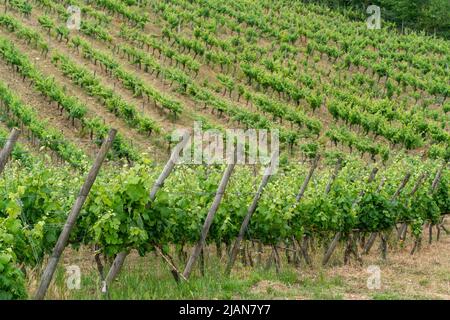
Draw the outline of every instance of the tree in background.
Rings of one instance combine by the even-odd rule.
[[[450,0],[429,0],[430,5],[423,9],[423,23],[422,27],[436,33],[441,29],[445,34],[445,31],[448,39],[450,35]]]
[[[351,7],[361,11],[365,16],[365,9],[370,5],[377,5],[381,7],[382,19],[395,22],[401,30],[405,27],[418,30],[422,30],[450,39],[450,0],[314,0],[309,2],[313,2],[326,4],[334,8]]]

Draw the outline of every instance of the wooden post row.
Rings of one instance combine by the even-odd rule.
[[[248,212],[241,227],[241,229],[232,251],[229,262],[227,266],[226,273],[229,274],[236,258],[237,252],[239,248],[239,244],[242,240],[249,223],[252,215],[256,209],[257,203],[260,197],[259,190],[262,192],[269,179],[270,175],[266,173],[264,176],[258,191]],[[313,161],[309,171],[296,197],[296,203],[300,202],[314,173],[314,172],[318,165],[320,158],[320,154],[317,154]],[[303,247],[304,246],[300,246],[303,254],[306,260],[309,261],[307,254]],[[272,155],[271,166],[273,165],[274,155]],[[276,252],[272,252],[273,256]],[[270,167],[266,169],[269,170]]]
[[[3,148],[0,152],[0,173],[2,173],[5,167],[7,162],[16,142],[18,139],[20,132],[20,130],[16,128],[13,128]]]

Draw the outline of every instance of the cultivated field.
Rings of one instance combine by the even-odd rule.
[[[0,298],[111,299],[219,298],[358,299],[450,299],[448,224],[444,220],[450,212],[450,100],[450,41],[407,29],[400,32],[386,21],[381,29],[371,30],[356,10],[340,11],[302,1],[148,0],[11,0],[0,3],[0,173]],[[228,129],[255,129],[279,133],[278,170],[273,174],[262,164],[208,164],[175,163],[173,133],[177,128],[192,131],[194,127],[224,135]],[[368,266],[380,267],[381,287],[367,288]],[[80,277],[80,290],[67,288],[67,266],[74,267],[72,276]],[[15,135],[9,132],[14,126],[21,131],[10,156],[8,151]],[[79,28],[69,28],[80,18]],[[267,161],[275,150],[266,150]]]

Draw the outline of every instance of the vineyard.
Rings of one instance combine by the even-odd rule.
[[[44,299],[62,263],[63,251],[81,252],[95,263],[96,285],[104,298],[122,281],[126,260],[146,259],[149,255],[162,262],[175,287],[208,275],[214,256],[224,278],[238,277],[243,268],[273,270],[280,275],[286,267],[304,272],[343,265],[366,266],[368,257],[375,253],[379,262],[389,264],[390,255],[400,253],[407,258],[419,257],[424,249],[442,243],[450,232],[444,220],[450,212],[450,41],[407,29],[400,31],[384,20],[382,29],[372,30],[351,10],[337,12],[311,1],[137,0],[4,0],[0,6],[0,299]],[[175,159],[188,140],[172,141],[173,130],[193,127],[196,121],[204,129],[224,133],[228,128],[279,130],[280,152],[278,171],[272,175],[274,157],[265,165],[177,164]],[[69,29],[70,5],[81,9],[80,30]]]

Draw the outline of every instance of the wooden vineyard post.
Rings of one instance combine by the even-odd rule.
[[[318,165],[320,158],[320,154],[316,154],[316,156],[313,161],[310,169],[301,187],[300,188],[298,195],[297,193],[295,204],[299,203],[303,197],[309,183],[314,173],[314,172]],[[297,248],[298,249],[300,250],[307,264],[310,266],[311,262],[307,253],[306,246],[306,244],[307,238],[305,237],[302,242],[302,244],[299,244]],[[275,254],[275,250],[273,246],[272,249],[272,253],[270,257],[266,266],[266,268],[269,268],[273,259],[276,259]],[[259,254],[258,258],[260,262],[260,260],[261,256]],[[296,239],[294,239],[293,238],[294,244]],[[262,247],[261,243],[258,244]]]
[[[18,139],[20,132],[20,130],[16,128],[13,128],[3,148],[0,152],[0,173],[2,173],[5,167],[7,162],[16,142]]]
[[[447,162],[446,160],[438,171],[433,181],[431,188],[431,192],[434,192],[436,189],[439,183],[442,176],[443,171],[447,165],[448,164],[448,160]]]
[[[297,196],[296,197],[296,203],[298,204],[301,200],[314,173],[314,172],[318,165],[320,158],[320,154],[316,154],[316,156],[314,159],[310,169],[301,187]],[[307,264],[310,265],[311,261],[308,255],[306,241],[307,243],[307,237],[304,237],[301,244],[298,246]]]
[[[382,232],[381,234],[380,232],[381,244],[380,246],[381,250],[382,257],[385,261],[387,258],[387,234]],[[393,201],[398,198],[398,197],[410,179],[411,175],[409,172],[409,175],[407,174],[402,182],[402,183],[397,191],[393,196],[391,200],[392,201]]]
[[[376,166],[372,171],[368,179],[368,183],[369,183],[373,182],[379,169]],[[362,197],[363,195],[364,197],[365,192],[364,188],[363,190],[361,190],[359,194],[359,198],[358,199]]]
[[[419,177],[411,192],[410,192],[408,196],[411,197],[416,193],[422,184],[425,179],[427,178],[428,174],[426,173],[422,173]],[[398,232],[397,236],[398,240],[405,240],[407,229],[407,222],[404,222],[399,229]]]
[[[243,221],[237,238],[236,239],[230,255],[228,263],[226,269],[226,274],[229,275],[234,264],[241,243],[243,239],[249,223],[251,218],[257,207],[258,202],[261,197],[263,191],[268,182],[270,177],[274,171],[274,163],[275,157],[278,157],[278,153],[274,152],[271,158],[270,164],[266,169],[263,178],[255,196],[254,197],[252,202]]]
[[[216,212],[219,206],[225,191],[227,185],[233,171],[236,163],[236,158],[227,167],[222,178],[215,196],[214,200],[205,220],[203,227],[201,232],[200,239],[194,248],[190,257],[186,265],[183,275],[188,280],[194,265],[200,254],[212,223]]]
[[[418,190],[422,184],[425,179],[427,179],[427,178],[429,174],[427,173],[422,173],[418,179],[412,190],[409,195],[410,197],[414,195]]]
[[[440,167],[436,174],[435,178],[434,178],[431,186],[430,193],[433,194],[438,186],[444,170],[448,164],[448,161],[444,161],[443,165]],[[419,246],[420,244],[421,239],[416,239],[413,247],[410,254],[413,255]],[[429,231],[429,244],[431,244],[432,240],[432,224],[430,220]]]
[[[180,153],[190,140],[188,135],[184,135],[181,140],[174,149],[170,157],[157,180],[154,184],[150,192],[149,196],[151,203],[155,200],[157,192],[164,186],[164,182],[173,170],[175,166],[180,155]],[[115,279],[117,275],[120,271],[129,252],[119,252],[115,258],[113,263],[111,266],[107,276],[106,276],[102,291],[106,292],[111,282]],[[150,203],[146,206],[148,207],[152,204]]]
[[[117,275],[120,271],[129,252],[125,251],[122,251],[117,254],[111,266],[103,284],[102,293],[106,293],[108,289],[111,282],[115,279]]]
[[[335,169],[331,177],[330,178],[328,183],[326,187],[325,193],[327,196],[331,190],[332,185],[336,178],[340,169],[341,169],[342,159],[340,158],[338,158],[335,168]]]
[[[366,253],[367,248],[371,247],[376,239],[377,233],[373,232],[372,232],[369,237],[369,238],[365,243],[364,247],[363,248],[363,254],[367,254]],[[382,192],[381,191],[386,181],[386,177],[382,177],[382,178],[377,189],[376,188],[376,193]]]
[[[109,149],[110,149],[118,130],[111,129],[107,137],[104,141],[101,147],[93,165],[85,181],[68,217],[61,233],[50,257],[47,265],[43,273],[39,287],[35,295],[35,300],[42,300],[45,296],[60,258],[67,244],[71,232],[75,224],[82,207],[86,200],[91,188],[95,181]]]
[[[151,203],[155,200],[157,192],[164,186],[164,182],[173,170],[176,164],[181,152],[190,140],[188,135],[182,136],[182,141],[179,142],[172,153],[162,172],[153,186],[150,192],[149,196]],[[149,207],[151,204],[146,205]]]
[[[325,253],[324,257],[323,255],[322,265],[326,265],[330,259],[339,242],[341,238],[342,233],[340,231],[338,232],[337,232],[330,244],[330,245]],[[375,178],[376,175],[378,171],[378,168],[374,168],[370,174],[369,178],[366,183],[371,183]],[[358,199],[363,196],[364,194],[364,189],[360,191]],[[327,195],[330,191],[327,185]],[[337,173],[333,176],[336,178]],[[358,200],[355,201],[356,204]]]
[[[296,197],[296,202],[298,203],[302,198],[310,181],[316,168],[317,168],[320,157],[320,156],[321,155],[317,154],[314,160],[306,178],[297,196]]]
[[[393,196],[392,195],[391,201],[393,201],[397,199],[397,198],[400,194],[410,179],[411,175],[411,173],[407,173],[402,181],[402,182],[397,190]]]
[[[391,201],[394,201],[400,194],[408,182],[412,174],[408,172],[403,179],[401,183],[391,199]],[[378,234],[377,232],[372,232],[364,248],[363,252],[364,254],[368,254],[374,243]],[[382,242],[383,252],[385,249],[386,243],[386,239],[382,236]]]
[[[341,232],[337,232],[327,250],[324,256],[322,263],[324,265],[326,265],[331,256],[335,249],[341,237]],[[325,194],[327,195],[331,191],[331,187],[333,183],[336,178],[341,167],[341,163],[342,159],[340,158],[339,158],[336,164],[335,170],[334,171],[326,187]]]
[[[171,271],[174,277],[176,282],[179,282],[180,280],[180,276],[183,280],[187,280],[178,270],[175,265],[175,264],[172,259],[164,254],[159,246],[155,245],[155,249],[156,251],[170,267],[171,269]]]

